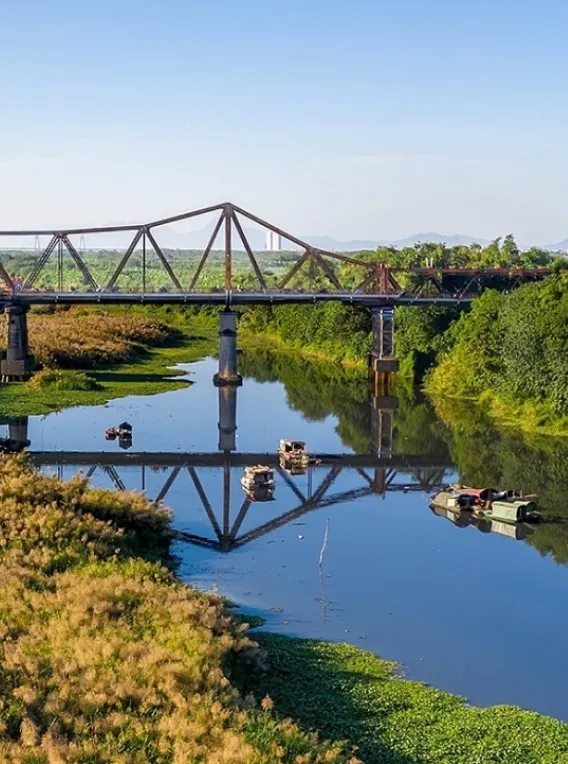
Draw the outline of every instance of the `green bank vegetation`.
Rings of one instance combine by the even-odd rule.
[[[88,488],[86,479],[76,478],[67,484],[31,471],[21,457],[0,460],[0,695],[0,761],[21,764],[49,764],[77,762],[93,764],[151,764],[290,762],[356,762],[346,746],[324,742],[271,712],[269,699],[260,704],[250,695],[240,693],[231,678],[237,666],[241,673],[263,670],[263,657],[242,626],[218,599],[184,586],[164,564],[171,539],[169,512],[149,504],[143,497]]]
[[[220,600],[183,585],[172,572],[170,516],[168,511],[150,504],[141,496],[89,488],[83,477],[64,483],[31,470],[21,456],[0,460],[0,634],[0,758],[8,764],[72,762],[140,764],[290,762],[363,762],[381,764],[493,764],[557,764],[568,759],[568,724],[510,707],[479,709],[466,707],[459,698],[394,676],[394,665],[351,647],[258,634],[253,639]]]
[[[29,314],[29,335],[32,354],[44,368],[33,376],[29,382],[0,386],[0,407],[4,416],[37,415],[75,405],[99,405],[111,399],[131,395],[148,395],[179,389],[190,384],[181,371],[172,368],[175,364],[197,360],[211,351],[213,334],[206,321],[194,326],[191,317],[169,321],[166,313],[154,315],[148,310],[77,309],[33,312]]]
[[[568,430],[568,362],[566,352],[568,345],[568,276],[547,279],[543,282],[526,285],[509,295],[488,291],[475,301],[470,312],[461,316],[448,330],[445,351],[440,354],[434,367],[427,376],[425,388],[431,396],[479,400],[500,420],[531,431],[543,430],[553,434],[566,434]]]

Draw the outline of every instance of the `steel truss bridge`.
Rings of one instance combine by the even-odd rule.
[[[247,304],[310,303],[329,300],[371,305],[467,303],[476,296],[490,280],[498,279],[510,290],[523,281],[542,278],[551,272],[546,268],[490,268],[478,270],[465,268],[392,268],[383,263],[373,263],[343,254],[318,249],[276,226],[231,203],[224,203],[142,224],[99,227],[0,231],[0,242],[16,237],[38,241],[40,236],[49,236],[49,243],[38,255],[30,273],[22,280],[11,276],[0,258],[0,279],[5,287],[0,294],[0,304],[19,303],[24,305],[43,304],[119,304],[138,303],[161,304]],[[218,216],[206,247],[196,264],[189,283],[183,283],[157,240],[162,227],[212,214]],[[263,272],[242,225],[246,221],[276,234],[298,249],[298,255],[287,271],[276,278]],[[94,237],[113,233],[128,233],[133,237],[105,284],[99,284],[80,250],[85,236]],[[220,235],[223,242],[223,285],[206,290],[199,286],[200,279],[212,265],[210,257]],[[157,291],[148,291],[148,255],[154,253],[170,285]],[[255,287],[240,287],[234,268],[235,251],[246,252]],[[71,258],[79,273],[83,285],[80,290],[66,289],[63,276],[65,258]],[[132,270],[134,253],[141,262],[136,267],[141,287],[133,292],[119,286],[127,266]],[[56,287],[39,289],[38,285],[52,263],[56,259]],[[356,276],[354,287],[352,278],[348,287],[342,281],[341,266],[349,265]],[[294,286],[294,280],[301,273],[306,276],[308,287],[303,289]]]
[[[33,464],[44,469],[54,468],[61,478],[66,467],[83,473],[90,479],[97,473],[106,475],[118,491],[126,490],[126,476],[136,471],[140,490],[147,491],[148,471],[164,473],[164,481],[151,500],[158,502],[166,501],[171,489],[184,473],[188,475],[210,524],[212,533],[209,537],[178,530],[177,537],[193,544],[228,553],[313,511],[355,501],[372,495],[381,496],[394,492],[424,492],[428,494],[445,483],[445,474],[453,469],[442,455],[439,459],[431,456],[385,456],[340,454],[318,455],[318,464],[306,468],[307,491],[301,489],[297,481],[279,465],[278,454],[225,452],[202,453],[52,452],[30,451],[29,456]],[[260,464],[274,467],[280,487],[288,486],[295,499],[291,508],[244,533],[240,529],[254,502],[244,493],[235,513],[232,512],[231,480],[234,476],[234,468]],[[222,506],[215,508],[204,486],[204,475],[213,469],[222,469]],[[332,490],[336,480],[347,471],[356,474],[358,485],[347,490]]]

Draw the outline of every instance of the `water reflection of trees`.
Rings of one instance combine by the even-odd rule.
[[[396,390],[398,405],[395,415],[393,452],[397,454],[448,454],[448,463],[455,464],[461,480],[467,484],[519,489],[528,494],[537,493],[540,508],[549,519],[558,518],[558,523],[544,523],[526,541],[544,555],[551,554],[558,563],[568,564],[568,439],[554,438],[528,438],[512,428],[499,428],[477,407],[448,399],[436,403],[436,409],[419,394],[399,383]],[[280,353],[267,350],[256,350],[242,354],[240,361],[242,373],[259,381],[280,381],[285,387],[289,406],[311,420],[321,420],[331,415],[337,418],[336,430],[344,445],[361,454],[369,450],[371,406],[366,379],[358,372],[328,363],[308,363],[292,353]]]
[[[557,523],[543,523],[527,541],[542,554],[552,554],[556,562],[568,564],[568,440],[561,438],[528,438],[512,428],[498,427],[476,406],[446,399],[436,404],[436,413],[446,426],[447,438],[451,459],[458,467],[462,481],[469,484],[519,489],[528,494],[537,493],[539,507],[548,519],[559,518]]]
[[[371,402],[367,380],[360,372],[335,364],[320,362],[309,363],[291,352],[275,352],[265,349],[244,352],[239,361],[241,373],[260,382],[280,382],[284,385],[290,409],[301,412],[307,420],[320,421],[329,416],[335,416],[338,421],[336,430],[343,444],[358,453],[369,452],[370,440]],[[400,454],[447,454],[446,428],[436,416],[427,401],[412,390],[399,384],[395,393],[399,403],[395,415],[394,452]]]

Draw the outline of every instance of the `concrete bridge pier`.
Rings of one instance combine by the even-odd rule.
[[[229,309],[225,309],[220,315],[219,348],[219,369],[213,380],[215,385],[220,386],[226,385],[231,386],[238,386],[242,384],[242,378],[237,371],[237,314]]]
[[[371,412],[370,417],[370,442],[372,454],[380,458],[392,458],[394,446],[394,422],[395,412],[398,407],[398,399],[393,395],[389,395],[389,389],[385,388],[382,395],[371,394],[370,399]],[[391,468],[375,467],[373,475],[372,488],[373,492],[385,498]]]
[[[218,387],[219,397],[219,419],[218,423],[219,433],[219,440],[218,447],[219,451],[236,451],[236,439],[237,425],[236,421],[237,401],[237,387],[235,384],[229,385],[225,384]]]
[[[6,356],[0,363],[0,381],[4,383],[9,382],[27,380],[30,376],[35,366],[34,357],[29,353],[27,318],[28,306],[14,305],[6,309],[8,320],[8,338]]]
[[[30,446],[31,442],[28,438],[28,416],[22,416],[10,420],[8,426],[8,436],[14,451],[18,451]]]
[[[394,308],[372,308],[372,319],[373,342],[368,364],[369,368],[369,377],[373,392],[378,397],[384,389],[392,386],[393,375],[398,371],[399,363],[395,356],[394,341]]]
[[[380,458],[389,458],[393,456],[394,438],[394,421],[395,413],[398,407],[398,400],[396,396],[387,394],[387,389],[382,396],[371,395],[370,436],[372,454]]]

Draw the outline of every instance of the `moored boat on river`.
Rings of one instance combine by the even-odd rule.
[[[475,488],[463,486],[456,484],[447,487],[432,498],[432,504],[436,507],[454,513],[470,512],[475,516],[513,524],[522,522],[529,523],[539,522],[541,518],[534,500],[535,496],[525,497],[515,490],[500,491],[490,488]]]
[[[247,492],[258,492],[270,490],[274,491],[275,483],[273,470],[266,466],[259,465],[245,468],[244,474],[241,480],[241,487]]]
[[[285,439],[281,439],[278,446],[279,466],[293,475],[298,475],[303,474],[308,466],[319,463],[317,458],[308,452],[305,442],[300,440]]]

